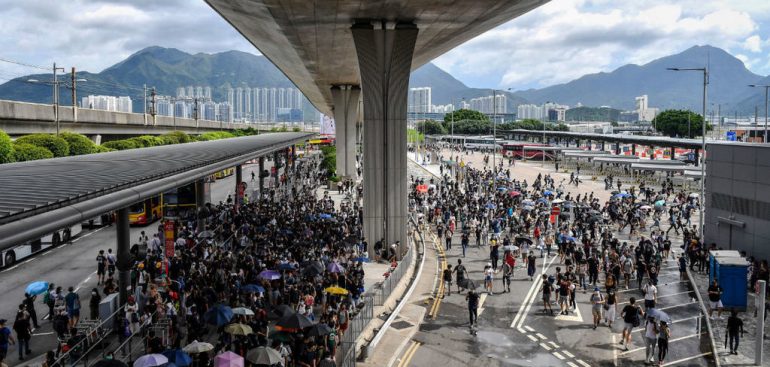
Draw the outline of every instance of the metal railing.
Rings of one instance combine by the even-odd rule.
[[[693,289],[700,307],[700,317],[697,321],[698,328],[697,332],[702,335],[701,325],[705,324],[708,337],[707,341],[710,346],[711,353],[713,358],[714,365],[717,367],[721,367],[721,361],[718,353],[718,349],[709,317],[708,316],[708,312],[695,280],[688,266],[686,266],[685,269],[688,280]],[[705,343],[705,340],[701,341]]]
[[[375,307],[383,305],[392,292],[397,286],[403,276],[407,271],[412,261],[414,251],[413,250],[411,242],[406,254],[398,264],[395,269],[392,269],[386,279],[379,285],[373,287],[370,291],[370,293],[373,297]]]
[[[350,318],[348,331],[342,337],[340,341],[338,355],[342,356],[338,366],[355,366],[357,357],[356,348],[358,338],[374,317],[373,313],[374,305],[372,296],[364,296],[363,305],[359,310],[357,314]]]
[[[102,346],[104,342],[112,333],[121,331],[120,322],[123,318],[124,306],[121,306],[104,320],[95,325],[93,324],[79,329],[78,335],[83,335],[82,339],[74,345],[69,347],[68,351],[58,356],[53,365],[64,366],[68,364],[74,366],[85,360],[87,364],[88,355],[98,347]],[[89,323],[89,320],[83,323]]]

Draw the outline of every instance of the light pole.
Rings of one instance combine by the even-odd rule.
[[[768,142],[768,90],[770,87],[770,85],[760,85],[752,84],[748,86],[750,87],[759,88],[764,88],[765,90],[765,114],[764,135],[763,142],[766,143]]]
[[[40,83],[53,85],[53,103],[52,103],[54,114],[54,121],[56,125],[56,135],[58,136],[60,132],[59,103],[59,88],[60,84],[65,84],[65,86],[72,89],[72,95],[73,99],[72,103],[73,111],[73,123],[76,119],[76,94],[75,90],[76,86],[75,82],[86,82],[86,79],[75,79],[74,74],[74,66],[73,69],[72,84],[71,86],[61,82],[57,78],[57,71],[61,71],[64,72],[65,68],[57,68],[55,62],[53,65],[53,79],[49,82],[42,82],[36,79],[28,79],[27,82],[32,83]]]
[[[707,127],[706,118],[707,93],[708,79],[708,69],[704,67],[702,68],[667,68],[668,70],[675,71],[697,71],[702,72],[703,76],[702,115],[703,119],[702,124],[702,134],[701,149],[702,153],[700,157],[701,161],[700,200],[699,231],[700,240],[705,242],[704,235],[705,205],[705,165],[706,145],[705,140]]]

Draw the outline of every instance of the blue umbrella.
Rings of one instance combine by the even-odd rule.
[[[261,272],[260,271],[259,277],[263,279],[270,280],[276,280],[281,278],[281,274],[279,272],[272,270],[265,270]]]
[[[264,293],[265,289],[262,287],[258,285],[253,284],[249,284],[241,287],[241,291],[245,293]]]
[[[359,258],[355,258],[354,260],[359,262],[363,262],[367,263],[371,261],[370,260],[368,257],[357,257]]]
[[[507,187],[498,187],[497,190],[503,192],[501,191],[506,191],[507,189]]]
[[[543,192],[543,195],[548,196],[553,194],[552,191],[548,190],[547,190]]]
[[[283,263],[278,266],[279,271],[280,270],[294,270],[295,268],[292,264],[288,263]]]
[[[233,316],[232,308],[221,304],[217,304],[212,307],[204,314],[204,318],[207,323],[218,326],[222,326],[230,322]]]
[[[485,208],[489,209],[493,209],[495,208],[495,204],[493,203],[487,203],[485,207]]]
[[[189,366],[192,364],[192,360],[191,356],[187,353],[180,349],[176,349],[172,350],[165,350],[162,354],[167,357],[170,363],[174,363],[176,366],[183,367]]]
[[[324,219],[331,219],[332,217],[332,215],[331,214],[327,214],[323,213],[325,214],[319,214],[319,218]]]
[[[529,199],[522,201],[522,204],[527,205],[534,205],[534,201],[533,201]]]
[[[548,203],[548,200],[545,198],[541,198],[537,200],[539,201],[537,202],[542,203]]]
[[[631,196],[630,194],[626,193],[619,193],[613,196],[615,198],[625,198]]]
[[[523,209],[526,210],[533,210],[534,208],[533,206],[527,205],[528,206],[524,206]]]
[[[647,316],[658,320],[659,321],[663,321],[668,323],[672,322],[670,316],[666,313],[656,308],[649,308],[647,312]]]
[[[35,296],[33,295],[38,295],[44,293],[48,290],[49,284],[48,282],[40,281],[36,281],[31,283],[30,283],[26,288],[25,292],[30,295]]]
[[[332,273],[341,273],[345,271],[344,267],[343,267],[339,264],[335,262],[331,262],[327,267],[327,271],[331,272]]]
[[[563,236],[563,240],[565,241],[569,241],[576,242],[576,239],[574,237],[568,236]]]

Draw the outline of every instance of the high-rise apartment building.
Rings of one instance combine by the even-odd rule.
[[[432,87],[418,87],[416,88],[410,88],[408,94],[408,112],[419,113],[428,113],[432,112]]]
[[[133,112],[132,101],[130,97],[126,96],[115,97],[115,96],[94,95],[90,95],[81,99],[81,108],[121,112],[126,112],[128,113]]]

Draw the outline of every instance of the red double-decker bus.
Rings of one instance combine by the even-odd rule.
[[[529,149],[524,149],[524,147],[539,147],[548,146],[547,144],[524,142],[507,142],[503,144],[503,152],[504,156],[508,157],[512,157],[515,159],[542,159],[543,154],[543,150]],[[552,155],[545,151],[546,158],[551,159]]]

